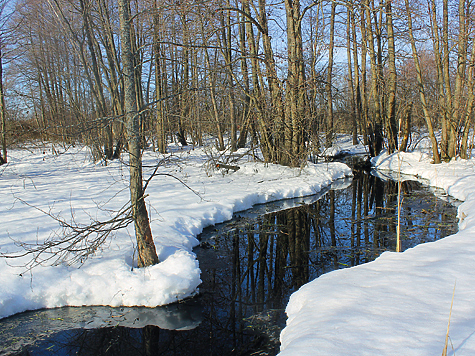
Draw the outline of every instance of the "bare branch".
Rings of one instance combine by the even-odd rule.
[[[30,260],[22,266],[28,271],[40,265],[45,266],[45,265],[54,266],[62,264],[72,265],[77,263],[82,264],[99,249],[113,232],[126,227],[133,221],[130,202],[123,206],[114,216],[107,220],[103,221],[94,220],[88,225],[76,223],[73,215],[70,223],[48,211],[39,208],[21,199],[17,198],[22,203],[37,210],[50,217],[59,223],[60,227],[60,231],[54,231],[47,240],[41,243],[25,243],[14,239],[14,244],[23,250],[10,253],[1,253],[0,256],[7,259],[15,259],[26,256],[31,256]]]

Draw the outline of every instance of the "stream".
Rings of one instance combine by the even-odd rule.
[[[285,200],[256,206],[250,210],[234,214],[233,220],[205,229],[199,237],[201,244],[194,250],[199,259],[203,282],[198,296],[176,304],[157,308],[67,307],[26,312],[0,320],[0,354],[14,355],[276,355],[279,350],[279,335],[286,322],[285,307],[291,294],[304,284],[332,270],[354,266],[372,261],[384,251],[394,251],[396,246],[397,201],[398,183],[380,174],[378,176],[356,172],[354,179],[341,180],[314,196]],[[403,251],[418,244],[438,240],[457,231],[457,202],[437,190],[432,190],[415,181],[403,181],[401,185],[402,198],[401,219],[401,242]]]

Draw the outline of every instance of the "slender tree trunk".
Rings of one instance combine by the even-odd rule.
[[[464,129],[465,117],[464,112],[466,111],[467,107],[464,102],[465,98],[467,94],[465,86],[466,80],[467,46],[468,38],[465,8],[465,0],[459,0],[458,12],[459,24],[459,31],[457,43],[458,50],[457,53],[457,67],[455,81],[455,87],[453,105],[453,109],[452,126],[456,136],[459,131]],[[457,142],[455,138],[452,144],[454,145],[453,150],[454,158],[457,153]]]
[[[374,123],[371,128],[369,142],[371,155],[375,156],[379,154],[382,148],[382,137],[381,112],[380,83],[380,73],[378,63],[378,54],[375,49],[374,41],[375,41],[373,30],[373,24],[371,18],[371,9],[369,0],[365,0],[366,22],[367,20],[366,35],[365,40],[369,49],[371,69],[371,95],[374,106],[373,113],[374,117],[372,121]]]
[[[351,102],[351,112],[352,134],[353,143],[355,146],[358,142],[357,137],[357,114],[356,93],[353,76],[352,60],[351,41],[352,41],[351,14],[352,9],[349,5],[347,8],[347,51],[348,73],[348,81],[350,90]],[[358,66],[356,63],[355,68],[355,76],[358,76]],[[355,47],[353,53],[357,53],[356,46],[356,41],[354,44]],[[358,58],[357,57],[352,59]]]
[[[355,91],[355,120],[357,125],[360,124],[360,128],[364,128],[359,132],[366,138],[365,131],[365,124],[363,119],[362,110],[362,94],[360,82],[359,66],[358,59],[358,49],[357,42],[356,25],[353,12],[350,8],[350,16],[351,26],[353,45],[354,85]],[[355,145],[358,143],[357,132],[357,127],[355,130],[353,137],[353,142]]]
[[[367,81],[367,52],[366,35],[365,12],[364,5],[362,5],[360,9],[360,30],[362,39],[361,44],[361,80],[360,84],[361,102],[361,112],[362,126],[364,130],[364,145],[369,145],[369,142],[372,130],[369,119],[368,114],[368,104]]]
[[[334,46],[335,15],[336,11],[336,2],[332,1],[331,9],[330,28],[330,35],[329,52],[328,61],[327,76],[326,85],[327,105],[326,134],[325,147],[331,147],[333,143],[334,128],[333,127],[333,108],[332,85],[332,72],[333,68]]]
[[[251,103],[249,74],[247,61],[248,51],[247,51],[245,38],[246,34],[245,29],[245,25],[241,20],[239,24],[239,48],[242,54],[241,60],[240,61],[241,71],[243,79],[244,89],[244,98],[240,130],[237,144],[237,148],[244,148],[247,140],[247,135],[249,130],[250,124],[250,101]]]
[[[266,70],[266,77],[268,84],[272,106],[270,114],[273,119],[272,133],[268,132],[266,139],[270,155],[271,161],[280,163],[284,165],[288,165],[290,161],[290,153],[286,148],[291,139],[289,132],[289,126],[286,122],[286,116],[284,110],[283,96],[277,73],[275,58],[271,43],[271,38],[269,34],[267,14],[266,4],[266,0],[258,0],[259,10],[259,20],[263,46]],[[258,75],[262,82],[263,76]],[[260,85],[261,91],[264,85]],[[264,100],[261,96],[259,100]]]
[[[86,4],[85,0],[80,0],[80,4],[82,13],[85,35],[86,34],[88,48],[90,53],[92,68],[95,84],[91,89],[94,93],[97,102],[98,114],[99,118],[104,122],[106,115],[106,106],[103,89],[102,79],[96,55],[96,51],[94,47],[94,36],[92,32],[90,16],[90,5],[89,0]],[[104,149],[104,155],[106,159],[112,159],[113,153],[113,139],[112,124],[105,124],[104,126],[106,134]]]
[[[161,72],[162,64],[161,62],[162,50],[160,43],[161,38],[160,29],[161,20],[159,11],[157,1],[155,0],[154,19],[154,48],[155,70],[155,88],[156,110],[156,126],[157,148],[160,153],[165,154],[166,152],[165,116],[163,99],[164,101],[163,89],[162,70]]]
[[[123,115],[124,109],[123,96],[122,98],[120,87],[123,83],[123,79],[118,77],[117,71],[120,66],[118,55],[113,33],[108,5],[106,0],[101,0],[98,2],[99,8],[99,12],[102,26],[101,30],[104,34],[102,42],[107,56],[109,76],[107,76],[109,85],[109,93],[111,97],[111,103],[113,111],[113,115],[118,117]],[[116,138],[116,144],[113,155],[113,159],[119,158],[124,144],[124,126],[121,119],[111,123],[111,136]]]
[[[398,147],[398,140],[396,120],[396,67],[395,43],[392,14],[392,6],[391,4],[392,0],[389,0],[386,5],[386,19],[387,25],[388,47],[388,99],[386,111],[386,128],[388,143],[389,153],[396,151]]]
[[[317,70],[318,55],[319,49],[319,45],[322,39],[321,20],[320,14],[322,11],[323,3],[319,3],[316,8],[315,12],[311,9],[312,23],[310,27],[310,50],[309,67],[310,77],[308,81],[309,85],[308,96],[309,96],[308,107],[308,115],[311,119],[308,125],[307,133],[311,146],[312,161],[316,162],[319,150],[320,150],[320,130],[321,124],[319,118],[321,116],[319,112],[320,110],[317,101],[321,98],[320,93],[320,76]]]
[[[222,49],[221,51],[225,60],[226,68],[226,75],[227,89],[228,93],[229,113],[229,118],[231,130],[231,141],[230,139],[231,152],[237,151],[237,125],[235,109],[234,84],[231,45],[232,34],[231,27],[231,17],[230,10],[227,10],[226,15],[221,14],[222,40]],[[227,0],[227,6],[231,7],[229,0]]]
[[[460,147],[460,154],[461,158],[466,159],[470,157],[468,150],[468,139],[470,128],[470,122],[473,115],[475,103],[475,46],[472,42],[472,46],[469,63],[467,85],[467,90],[468,94],[467,103],[464,120],[462,127],[463,132],[462,135],[462,139]]]
[[[448,139],[447,126],[448,126],[447,99],[445,95],[444,82],[443,63],[441,49],[441,42],[439,33],[439,29],[437,17],[437,7],[434,0],[430,0],[429,4],[429,8],[431,27],[432,40],[437,72],[437,83],[439,107],[441,122],[440,122],[442,138],[441,136],[440,149],[441,159],[448,159],[447,145]]]
[[[443,59],[442,63],[443,67],[443,75],[444,81],[446,102],[447,120],[446,124],[447,126],[447,142],[443,144],[447,147],[447,159],[455,158],[455,131],[453,125],[453,118],[454,112],[453,108],[452,93],[450,73],[450,61],[449,38],[449,11],[448,0],[443,0],[443,28],[442,32],[443,42]]]
[[[3,80],[3,60],[2,56],[3,54],[2,47],[2,43],[0,43],[0,116],[1,132],[2,152],[0,155],[0,165],[7,163],[7,152],[6,129],[7,131],[6,124],[6,115],[4,95]]]
[[[180,87],[181,87],[181,93],[178,99],[181,99],[179,103],[180,113],[178,117],[178,133],[179,139],[183,146],[187,145],[185,128],[185,124],[189,120],[190,106],[189,98],[190,96],[190,78],[189,73],[190,65],[189,46],[190,42],[189,21],[186,14],[180,14],[181,22],[183,29],[183,37],[184,45],[182,49],[182,75]]]
[[[260,129],[261,150],[266,162],[275,162],[275,149],[268,123],[265,121],[265,114],[261,103],[264,98],[259,81],[259,77],[261,73],[258,57],[258,51],[252,23],[246,19],[245,29],[249,48],[250,64],[251,62],[252,93],[251,104],[255,106],[257,123]],[[250,7],[249,0],[243,0],[242,3],[244,13],[249,17],[251,12]],[[269,82],[269,87],[272,88],[275,86],[271,75],[268,74]],[[268,54],[266,54],[266,67],[268,72],[272,66],[267,61]],[[251,121],[251,127],[253,127],[253,134],[255,133],[254,126]],[[271,98],[273,94],[271,90]]]
[[[149,266],[159,262],[151,232],[148,216],[143,193],[142,170],[142,161],[140,135],[140,122],[135,90],[136,80],[135,82],[134,57],[132,52],[131,33],[130,0],[118,0],[119,8],[120,28],[120,32],[124,81],[124,91],[126,122],[126,128],[128,141],[130,174],[130,195],[137,242],[138,258],[138,267],[144,267]]]
[[[403,135],[401,141],[399,148],[399,151],[406,151],[409,140],[411,128],[411,120],[413,104],[411,101],[408,106],[405,109],[402,115],[400,129]]]
[[[424,90],[424,85],[422,76],[422,72],[416,47],[415,43],[415,39],[413,34],[412,21],[411,8],[410,10],[409,0],[405,0],[406,12],[408,20],[408,26],[409,34],[415,67],[417,76],[418,88],[422,105],[424,116],[431,141],[432,145],[433,157],[434,163],[441,163],[438,147],[437,140],[435,136],[428,107]]]
[[[218,109],[218,105],[216,99],[216,74],[212,72],[212,68],[215,67],[211,65],[209,53],[207,47],[204,51],[210,85],[210,97],[211,99],[214,119],[216,123],[217,135],[217,149],[220,151],[224,151],[225,149],[223,130],[219,112]],[[204,44],[205,46],[209,46],[205,41]]]
[[[305,158],[306,150],[303,144],[304,140],[303,130],[305,126],[305,119],[307,104],[306,96],[305,77],[301,23],[300,0],[285,0],[287,19],[288,66],[288,72],[286,96],[288,102],[287,106],[285,124],[286,133],[285,138],[286,154],[291,156],[287,159],[282,163],[292,166],[299,166]]]

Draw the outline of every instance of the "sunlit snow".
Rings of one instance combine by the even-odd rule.
[[[429,154],[421,152],[381,155],[372,162],[380,169],[415,175],[430,185],[442,188],[452,196],[465,202],[458,208],[459,232],[451,237],[417,246],[402,253],[386,252],[372,262],[352,268],[331,272],[309,283],[292,295],[286,310],[288,316],[287,325],[281,334],[281,356],[300,355],[441,355],[444,346],[453,295],[453,307],[449,332],[448,355],[475,355],[475,248],[475,159],[453,161],[436,165],[432,164]]]
[[[225,172],[215,169],[217,152],[208,149],[196,149],[171,146],[171,152],[148,185],[146,199],[154,238],[161,263],[152,267],[141,269],[135,267],[133,224],[126,229],[116,231],[98,251],[81,265],[62,263],[53,267],[46,265],[29,270],[24,267],[33,256],[16,259],[0,258],[0,318],[27,310],[65,306],[98,305],[121,306],[155,306],[168,304],[194,295],[200,283],[199,263],[191,249],[199,243],[196,237],[204,227],[230,219],[235,211],[247,209],[258,203],[281,199],[314,194],[334,180],[352,174],[342,163],[311,164],[304,168],[288,168],[276,165],[251,162],[244,149],[234,154],[240,169],[236,172]],[[54,154],[51,145],[9,150],[9,164],[0,167],[0,219],[2,226],[0,233],[0,253],[8,255],[21,250],[14,242],[35,244],[64,233],[53,216],[72,224],[87,224],[93,221],[106,221],[129,201],[127,162],[111,161],[108,165],[91,163],[88,148],[54,146]],[[148,151],[144,155],[144,178],[147,179],[164,156]]]
[[[288,322],[281,335],[281,356],[300,355],[440,355],[443,349],[453,293],[455,287],[450,329],[449,355],[475,355],[475,159],[432,165],[428,153],[417,151],[378,157],[372,161],[380,169],[415,175],[429,185],[442,188],[453,197],[464,201],[459,208],[459,233],[441,240],[417,246],[402,253],[386,252],[372,263],[328,273],[305,285],[293,295],[287,307]],[[322,163],[294,169],[253,162],[244,155],[236,164],[242,168],[235,172],[224,172],[214,169],[217,153],[210,150],[172,147],[172,152],[148,186],[146,199],[154,237],[161,264],[141,270],[135,267],[133,227],[118,231],[90,258],[81,265],[40,266],[30,271],[24,268],[30,257],[14,260],[0,259],[0,318],[26,310],[70,305],[153,306],[167,304],[195,294],[201,280],[199,266],[192,249],[198,242],[196,237],[205,226],[230,219],[233,212],[249,208],[254,204],[281,199],[313,194],[334,180],[349,175],[351,170],[339,163]],[[128,175],[126,162],[92,163],[88,149],[79,147],[55,148],[60,154],[52,154],[51,145],[9,151],[10,164],[0,167],[0,218],[2,222],[0,233],[0,252],[6,254],[21,250],[14,241],[35,243],[62,233],[58,223],[48,213],[65,221],[81,224],[107,219],[128,202]],[[163,156],[147,151],[144,156],[145,178],[149,176]],[[354,151],[350,144],[344,143],[331,149],[333,154],[343,150]]]

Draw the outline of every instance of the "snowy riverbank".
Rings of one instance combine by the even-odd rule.
[[[475,159],[454,161],[437,165],[430,164],[430,156],[419,152],[379,156],[373,162],[380,170],[392,170],[414,175],[424,179],[432,186],[443,188],[452,196],[465,202],[459,208],[459,233],[441,240],[417,246],[402,253],[385,252],[373,262],[363,265],[326,274],[304,286],[292,296],[286,310],[288,317],[287,325],[281,335],[281,356],[301,355],[441,355],[444,345],[454,286],[455,290],[449,337],[448,355],[475,355],[475,251]]]
[[[22,265],[31,260],[30,256],[14,260],[0,259],[0,318],[27,310],[58,307],[67,305],[154,306],[167,304],[194,294],[200,282],[200,269],[192,248],[198,244],[196,237],[204,227],[230,219],[235,211],[244,210],[258,203],[313,194],[337,179],[351,174],[350,169],[341,163],[311,164],[302,170],[247,161],[246,155],[237,163],[241,168],[237,172],[226,174],[213,168],[209,161],[211,150],[171,147],[174,152],[160,169],[147,188],[147,201],[154,238],[161,263],[153,267],[142,269],[134,268],[134,226],[116,232],[98,251],[79,268],[62,263],[54,267],[40,266],[27,272]],[[57,221],[46,213],[73,224],[87,224],[108,219],[128,201],[128,175],[127,166],[117,161],[110,162],[107,166],[91,163],[88,149],[70,147],[66,150],[55,145],[55,152],[50,145],[33,147],[28,150],[10,150],[9,164],[0,167],[0,220],[2,224],[0,231],[0,254],[22,251],[13,241],[34,244],[62,233]],[[163,156],[147,151],[144,157],[144,179],[149,176]]]

